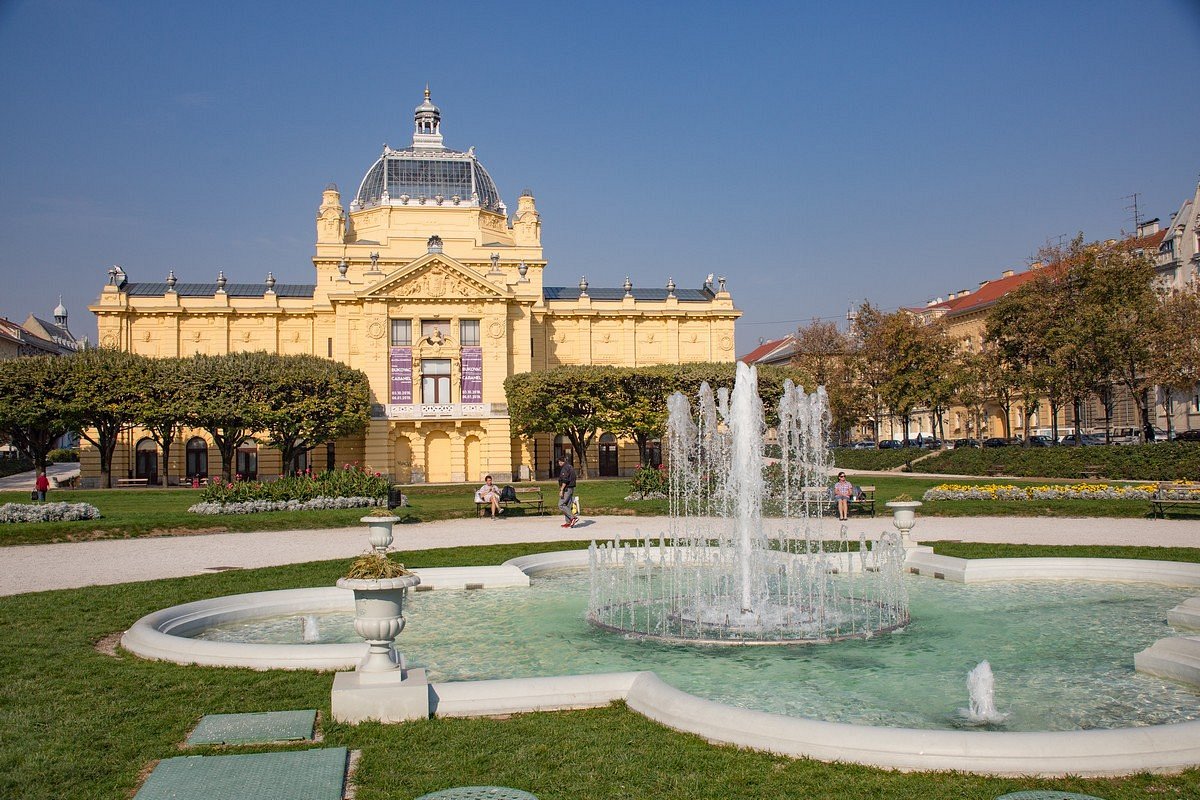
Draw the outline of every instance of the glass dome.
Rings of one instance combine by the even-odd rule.
[[[365,208],[385,203],[404,205],[475,205],[499,213],[505,210],[494,181],[472,152],[465,153],[446,149],[433,151],[408,148],[397,150],[388,147],[363,178],[354,202],[356,208]]]

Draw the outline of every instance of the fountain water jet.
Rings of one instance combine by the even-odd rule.
[[[308,614],[301,618],[302,638],[303,642],[307,644],[315,643],[320,640],[320,631],[318,617],[314,614]]]
[[[971,722],[977,724],[1000,723],[1010,715],[997,711],[994,700],[994,676],[988,661],[984,660],[968,673],[967,683],[969,695],[969,708],[965,709],[967,718]]]
[[[897,535],[885,534],[874,543],[860,536],[854,548],[843,530],[833,540],[823,537],[820,523],[828,489],[828,402],[823,388],[809,395],[786,380],[778,408],[779,459],[764,458],[764,417],[755,368],[739,363],[733,392],[701,385],[695,416],[690,402],[678,392],[668,400],[668,444],[671,521],[668,536],[631,543],[612,542],[590,548],[591,585],[588,618],[596,626],[640,637],[715,644],[783,644],[821,642],[867,636],[901,627],[908,622],[908,602],[902,579],[904,552]]]

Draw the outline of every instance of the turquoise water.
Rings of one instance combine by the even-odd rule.
[[[1010,717],[988,729],[1018,731],[1124,727],[1200,719],[1200,695],[1192,689],[1133,672],[1133,655],[1173,631],[1165,624],[1165,612],[1195,591],[1161,586],[1080,582],[1033,582],[969,586],[917,577],[907,578],[912,623],[902,631],[837,644],[777,647],[694,647],[630,639],[593,628],[584,619],[588,589],[587,572],[563,572],[534,579],[530,588],[456,592],[409,593],[408,625],[397,641],[411,664],[428,667],[432,681],[464,680],[650,669],[674,686],[697,695],[733,705],[803,717],[864,724],[925,728],[970,727],[960,710],[968,706],[966,674],[982,660],[989,660],[996,677],[996,707]],[[211,629],[203,637],[231,641],[302,641],[299,617],[263,620]],[[321,642],[356,641],[350,614],[321,615]]]

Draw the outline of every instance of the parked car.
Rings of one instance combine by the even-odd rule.
[[[971,448],[977,448],[980,446],[978,440],[971,438],[961,438],[953,440],[952,445],[955,449],[964,447]]]
[[[1105,438],[1103,434],[1087,433],[1089,434],[1082,434],[1080,443],[1084,446],[1097,446],[1106,444]],[[1068,434],[1061,439],[1060,443],[1069,446],[1076,445],[1075,434]]]
[[[851,445],[851,449],[860,450],[871,450],[876,449],[876,443],[871,440],[863,440],[861,441],[855,442]]]
[[[878,444],[878,449],[897,449],[901,447],[901,443],[897,440],[892,439],[890,440],[880,440]]]
[[[1032,447],[1047,447],[1052,446],[1056,443],[1051,437],[1040,435],[1034,435],[1029,438],[1029,445]]]
[[[1001,437],[991,437],[983,440],[983,448],[996,448],[1009,446],[1013,443],[1008,439]]]
[[[1175,440],[1178,441],[1195,442],[1200,441],[1200,429],[1194,430],[1176,432],[1175,436]]]
[[[944,441],[933,437],[929,437],[924,440],[923,445],[924,449],[935,450],[941,449]]]

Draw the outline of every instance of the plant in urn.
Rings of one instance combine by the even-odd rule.
[[[367,655],[357,668],[358,672],[371,673],[393,672],[401,669],[400,659],[394,655],[394,639],[404,628],[403,605],[408,589],[420,583],[420,578],[406,569],[404,565],[387,557],[387,550],[393,539],[391,528],[398,518],[391,516],[365,517],[361,520],[370,526],[369,540],[374,550],[359,557],[352,563],[346,576],[337,581],[337,587],[352,590],[355,598],[354,630],[366,640],[369,646]]]

